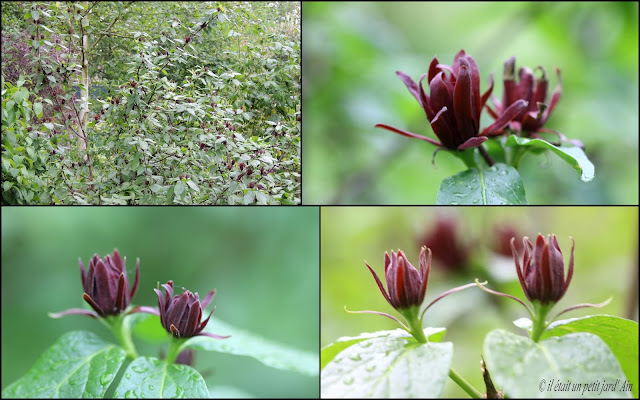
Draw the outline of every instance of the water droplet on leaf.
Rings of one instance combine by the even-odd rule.
[[[113,374],[111,374],[107,372],[106,372],[102,374],[100,378],[100,383],[103,385],[107,385],[113,378]]]
[[[360,355],[358,354],[353,354],[355,355],[351,355],[349,358],[354,361],[360,361],[362,359]]]
[[[352,384],[354,380],[353,377],[348,377],[350,376],[343,378],[343,382],[348,385]]]

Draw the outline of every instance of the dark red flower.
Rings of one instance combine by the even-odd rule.
[[[562,90],[560,70],[556,68],[558,83],[549,102],[547,101],[548,81],[546,72],[542,66],[535,67],[541,71],[542,77],[534,78],[533,71],[525,67],[519,69],[519,82],[516,82],[515,73],[515,56],[505,61],[503,78],[504,88],[502,103],[493,97],[492,100],[495,105],[496,111],[487,106],[490,115],[497,120],[504,110],[517,101],[521,99],[528,102],[528,107],[520,112],[513,119],[510,124],[513,130],[531,133],[539,131],[549,117],[560,97]]]
[[[554,303],[561,299],[569,286],[572,277],[574,265],[574,250],[575,244],[573,240],[567,277],[565,281],[563,256],[558,244],[555,233],[550,235],[546,238],[540,233],[537,237],[535,246],[529,241],[528,237],[523,237],[524,252],[522,260],[522,269],[518,260],[519,256],[514,245],[516,238],[511,238],[511,246],[519,281],[527,298],[531,301],[538,300],[541,304]]]
[[[421,139],[438,146],[454,150],[460,150],[480,146],[490,136],[501,130],[505,126],[518,114],[527,107],[528,103],[524,100],[514,102],[495,122],[480,132],[480,114],[493,88],[493,80],[491,79],[490,87],[484,94],[480,95],[480,77],[477,65],[474,59],[462,50],[455,56],[453,67],[439,63],[435,56],[432,60],[428,73],[422,75],[417,85],[408,75],[400,71],[396,72],[423,108],[434,132],[441,142],[436,141],[430,138],[383,124],[377,124],[376,127],[383,128],[405,136]],[[427,96],[422,86],[422,81],[427,76],[431,95]],[[445,72],[449,72],[448,78]]]
[[[511,225],[506,223],[494,225],[494,231],[492,241],[492,248],[497,253],[506,256],[512,256],[511,243],[511,239],[517,237],[521,236],[516,228]],[[521,256],[523,248],[520,242],[515,243],[517,253]]]
[[[183,288],[183,293],[180,295],[173,296],[173,282],[169,281],[161,286],[165,289],[164,297],[158,288],[154,290],[158,296],[159,311],[161,322],[164,328],[175,337],[180,338],[186,338],[194,336],[203,335],[221,339],[230,336],[220,336],[202,331],[208,322],[213,312],[213,309],[208,318],[201,322],[202,312],[210,302],[215,294],[215,290],[210,291],[201,303],[197,292],[194,294]]]
[[[81,259],[79,260],[84,290],[83,298],[100,316],[115,315],[119,314],[126,309],[137,290],[139,278],[139,259],[137,260],[135,278],[133,286],[129,292],[129,284],[126,272],[126,256],[123,262],[117,249],[115,249],[112,255],[107,255],[103,261],[99,255],[95,253],[89,264],[89,268],[85,272],[85,267]]]
[[[129,283],[126,271],[126,257],[122,260],[117,249],[114,249],[113,255],[107,255],[104,260],[96,253],[90,261],[88,270],[79,258],[82,282],[84,290],[83,298],[96,312],[83,309],[71,309],[58,313],[49,314],[55,319],[66,315],[84,315],[94,318],[112,315],[118,315],[128,307],[137,290],[139,279],[139,259],[137,259],[134,285],[129,291]]]
[[[452,217],[439,216],[429,231],[428,231],[419,238],[419,244],[430,248],[433,253],[433,257],[436,261],[436,265],[449,270],[460,270],[465,268],[468,264],[471,246],[464,241],[456,219]]]
[[[407,259],[403,251],[398,250],[398,253],[391,251],[391,257],[385,251],[385,279],[387,286],[388,293],[384,288],[380,280],[377,275],[369,265],[365,263],[369,269],[377,283],[381,292],[390,305],[398,310],[407,309],[413,306],[420,306],[424,300],[427,287],[429,273],[431,265],[431,251],[423,246],[419,258],[420,273]],[[428,260],[426,255],[427,249],[429,252]]]

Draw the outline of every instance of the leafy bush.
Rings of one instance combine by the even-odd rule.
[[[154,204],[295,204],[300,202],[300,52],[299,17],[292,18],[295,24],[284,30],[268,4],[236,3],[205,3],[196,11],[181,3],[161,4],[156,18],[140,20],[140,11],[149,11],[149,4],[131,4],[121,9],[108,3],[89,3],[88,9],[78,2],[71,8],[60,4],[29,3],[24,18],[27,24],[28,57],[13,57],[6,60],[9,71],[16,70],[16,64],[28,59],[28,68],[20,68],[35,92],[44,97],[42,120],[31,127],[38,137],[49,138],[41,170],[27,168],[32,196],[18,198],[9,193],[2,197],[5,203]],[[16,135],[16,144],[3,145],[3,164],[14,155],[8,148],[26,144]],[[14,75],[4,76],[8,83],[2,91],[16,85]],[[16,42],[12,47],[25,53],[24,43]],[[96,84],[106,89],[106,93],[91,90]],[[287,12],[299,15],[299,5]],[[5,184],[4,192],[16,188]],[[3,121],[5,117],[5,102],[3,93]],[[77,87],[81,94],[80,100],[75,96]]]

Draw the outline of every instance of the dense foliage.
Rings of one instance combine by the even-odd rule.
[[[2,148],[3,204],[295,204],[300,202],[300,12],[298,3],[197,3],[163,3],[105,2],[39,3],[3,5]]]

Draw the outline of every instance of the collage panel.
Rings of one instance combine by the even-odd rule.
[[[222,207],[156,208],[72,207],[2,207],[2,398],[64,397],[169,398],[319,398],[319,209],[307,207]]]
[[[634,207],[321,207],[321,398],[430,398],[503,397],[519,398],[580,396],[582,390],[585,397],[636,397],[638,388],[638,209]]]
[[[267,2],[238,1],[230,2],[209,1],[133,2],[125,3],[94,1],[77,2],[11,1],[2,4],[2,204],[19,205],[296,205],[301,203],[301,2],[297,1]]]
[[[541,6],[534,2],[303,2],[303,100],[305,111],[303,158],[305,188],[302,199],[305,204],[402,205],[500,205],[638,205],[638,3],[623,2],[552,2]]]

